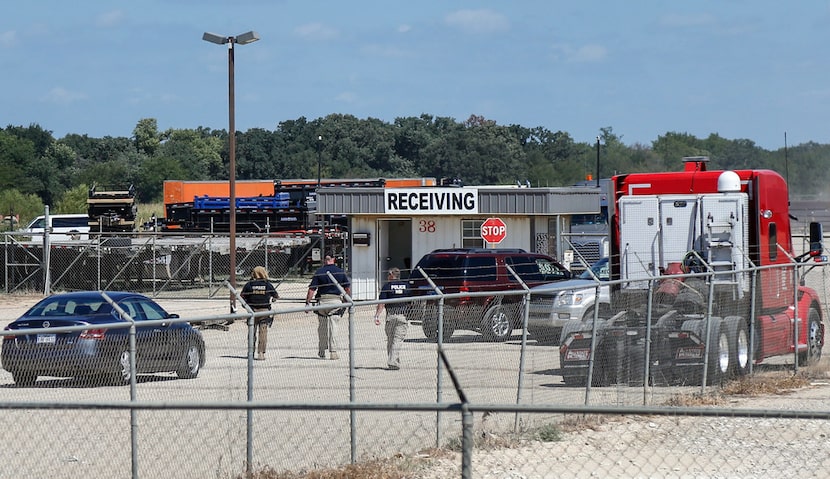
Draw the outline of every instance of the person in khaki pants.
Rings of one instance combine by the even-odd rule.
[[[316,299],[318,304],[332,304],[332,309],[324,309],[315,311],[318,317],[318,357],[325,358],[325,350],[329,351],[331,360],[339,360],[338,349],[338,344],[336,336],[339,319],[342,314],[337,312],[341,307],[335,306],[342,303],[342,296],[337,284],[341,286],[348,296],[350,293],[350,280],[344,271],[335,264],[335,258],[331,255],[326,255],[324,259],[325,264],[315,272],[309,286],[305,303],[308,307],[311,303],[312,299]],[[328,275],[330,271],[336,283],[332,282]]]
[[[272,284],[268,280],[267,270],[263,266],[258,266],[253,269],[251,281],[245,284],[240,294],[245,301],[251,308],[254,312],[270,310],[272,301],[278,299],[278,293]],[[255,318],[254,340],[256,345],[256,353],[255,360],[264,360],[267,346],[267,338],[268,328],[273,324],[273,316],[264,316]]]
[[[387,337],[387,365],[390,370],[400,370],[400,351],[408,329],[408,321],[406,315],[407,303],[393,303],[386,306],[382,303],[378,303],[374,318],[376,325],[380,325],[380,314],[385,308],[386,312],[385,332]],[[379,296],[380,300],[405,297],[409,295],[409,286],[407,281],[400,281],[400,268],[393,267],[388,272],[388,281],[382,286]]]

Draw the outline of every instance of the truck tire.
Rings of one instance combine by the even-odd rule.
[[[724,327],[723,320],[718,317],[711,317],[709,320],[711,324],[710,328],[709,355],[707,381],[707,385],[717,385],[729,378],[730,367],[730,343],[726,327]],[[706,328],[706,323],[704,320],[701,325]]]
[[[730,347],[728,334],[723,320],[718,317],[710,317],[711,326],[708,344],[708,367],[706,377],[707,385],[719,384],[729,376]],[[700,338],[706,338],[706,320],[687,320],[681,325],[681,330],[692,332]],[[679,378],[683,384],[702,384],[703,376],[703,368],[692,371],[687,371],[684,378]]]
[[[798,354],[799,365],[808,365],[817,363],[820,360],[823,340],[821,321],[820,315],[816,309],[812,307],[808,311],[807,330],[807,350]]]
[[[746,376],[749,372],[752,359],[749,349],[749,338],[747,322],[742,317],[734,316],[724,318],[724,326],[726,327],[730,345],[730,375],[737,377]]]

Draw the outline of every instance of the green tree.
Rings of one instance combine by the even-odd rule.
[[[160,145],[161,141],[156,118],[146,118],[139,121],[133,131],[133,136],[135,144],[136,150],[143,153],[149,157],[153,156]]]
[[[29,140],[18,137],[5,131],[0,131],[0,189],[18,189],[22,194],[35,193],[41,188],[37,180],[31,177],[30,173],[35,167],[37,157],[33,143]]]
[[[161,157],[154,157],[144,161],[139,169],[137,180],[135,184],[139,202],[144,203],[159,202],[163,201],[163,185],[165,179],[176,180],[186,179],[186,175],[185,171],[178,162],[169,158]]]
[[[187,177],[180,179],[195,180],[209,180],[228,179],[228,165],[226,161],[223,165],[223,140],[211,134],[210,130],[200,129],[180,129],[176,130],[167,130],[163,136],[165,140],[158,149],[155,156],[177,162]]]
[[[84,184],[80,184],[64,192],[61,197],[56,203],[53,213],[58,214],[64,214],[87,213],[88,209],[87,201],[89,196],[89,190],[88,186]]]
[[[15,225],[14,223],[4,220],[0,226],[3,230],[12,230],[21,228],[26,225],[33,219],[44,212],[44,204],[38,196],[32,193],[22,193],[18,190],[13,188],[5,189],[0,189],[0,218],[4,218],[7,216],[19,218],[19,223]]]

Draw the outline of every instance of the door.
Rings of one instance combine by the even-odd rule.
[[[412,253],[412,219],[380,219],[377,224],[378,246],[378,265],[377,272],[378,284],[382,285],[387,279],[386,273],[392,266],[401,269],[401,279],[407,279],[413,266]]]

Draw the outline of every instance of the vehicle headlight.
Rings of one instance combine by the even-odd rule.
[[[584,299],[583,294],[578,292],[562,292],[557,301],[557,306],[566,306],[577,305],[581,304]]]

